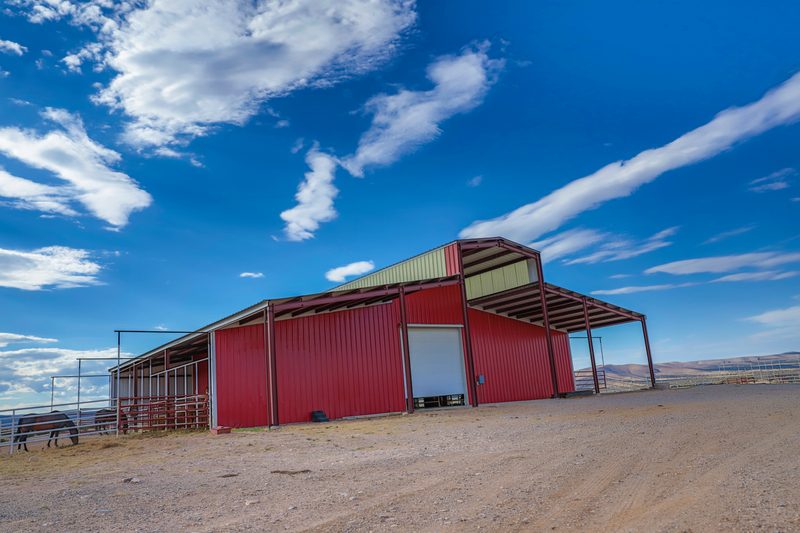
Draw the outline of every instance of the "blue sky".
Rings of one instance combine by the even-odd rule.
[[[114,329],[194,329],[264,299],[323,291],[343,276],[385,266],[457,238],[501,235],[544,251],[547,280],[647,314],[655,362],[770,354],[797,349],[800,338],[800,124],[800,7],[792,2],[762,6],[751,3],[513,2],[286,1],[273,3],[156,1],[131,3],[14,0],[0,16],[0,405],[11,406],[49,398],[49,375],[74,373],[74,358],[115,354]],[[644,362],[639,329],[632,325],[602,330],[607,362]],[[124,351],[135,354],[167,338],[124,337]],[[65,380],[56,393],[66,400],[75,390]],[[83,394],[103,394],[101,382]],[[86,363],[100,372],[107,365]]]

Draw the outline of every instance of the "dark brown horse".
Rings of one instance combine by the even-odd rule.
[[[109,428],[115,426],[117,421],[117,409],[105,408],[98,410],[95,414],[95,430],[100,432],[102,427],[102,430],[105,434],[109,434]],[[120,428],[124,435],[127,433],[128,425],[128,418],[124,412],[120,412],[120,417],[121,421]]]
[[[18,451],[23,445],[26,452],[28,451],[26,442],[29,434],[39,432],[50,431],[50,435],[46,447],[50,447],[51,440],[55,439],[55,446],[58,447],[57,440],[59,433],[63,430],[69,431],[71,440],[74,445],[78,445],[78,430],[75,426],[74,422],[64,413],[58,411],[54,411],[48,414],[34,414],[25,416],[19,419],[16,434],[12,443],[18,443]]]

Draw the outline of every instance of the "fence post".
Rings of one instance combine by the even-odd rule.
[[[16,411],[12,409],[11,427],[12,425],[11,438],[11,454],[13,455],[14,451],[14,447],[15,427],[15,423],[17,422],[16,415]]]

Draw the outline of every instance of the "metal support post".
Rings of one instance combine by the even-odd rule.
[[[270,425],[275,426],[279,426],[279,413],[278,404],[276,343],[275,326],[275,311],[273,303],[268,305],[267,312],[268,348],[268,368],[270,408]]]
[[[121,332],[118,332],[118,344],[117,357],[116,380],[115,394],[117,411],[116,414],[117,423],[116,424],[116,438],[119,438],[119,430],[121,418],[120,386],[121,344]]]
[[[536,262],[539,292],[541,301],[543,318],[543,323],[545,330],[553,390],[553,397],[558,397],[559,395],[557,376],[555,361],[554,351],[551,333],[547,306],[546,297],[541,260],[541,255],[537,254]]]
[[[641,321],[646,351],[648,362],[649,370],[651,381],[651,386],[655,387],[656,383],[652,358],[650,347],[648,334],[646,326],[646,318],[642,316]]]
[[[464,340],[466,351],[467,367],[469,391],[472,402],[471,403],[472,407],[478,407],[477,388],[472,345],[471,332],[469,322],[468,304],[465,278],[462,255],[461,244],[458,244],[458,251],[459,285],[461,296],[464,331]]]
[[[51,377],[51,403],[50,407],[52,413],[53,410],[54,402],[54,383],[55,377]]]
[[[406,407],[409,414],[414,413],[413,390],[411,371],[410,350],[408,335],[407,317],[406,308],[405,291],[403,287],[400,287],[399,298],[401,325],[401,333],[403,358],[403,362],[405,370],[406,382]]]
[[[588,342],[592,371],[595,393],[600,394],[599,384],[597,370],[594,351],[590,323],[588,315],[587,299],[584,297],[582,303]]]
[[[77,400],[77,426],[80,431],[81,424],[81,409],[80,405],[81,383],[81,363],[82,363],[81,359],[78,359],[79,366],[78,371],[78,377]]]

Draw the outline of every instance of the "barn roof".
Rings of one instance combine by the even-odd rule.
[[[273,305],[276,321],[385,303],[398,298],[401,290],[407,294],[426,289],[454,285],[460,282],[459,268],[463,268],[469,307],[540,325],[544,322],[538,276],[530,261],[540,261],[539,251],[501,238],[457,240],[339,286],[327,292],[261,301],[249,307],[147,352],[121,365],[122,369],[167,350],[177,349],[184,355],[203,348],[207,334],[211,331],[264,322],[266,308]],[[583,314],[584,300],[588,307],[589,326],[593,329],[642,320],[644,315],[611,304],[546,282],[544,288],[551,328],[570,333],[586,330]]]

